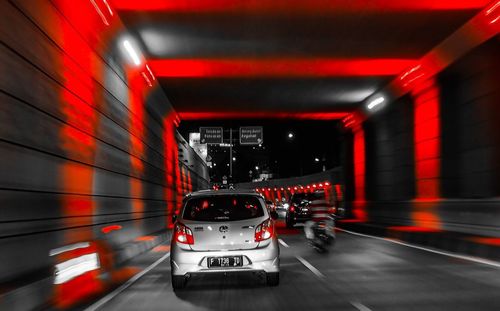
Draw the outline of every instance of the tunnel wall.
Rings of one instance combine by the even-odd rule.
[[[478,47],[440,73],[436,78],[426,82],[424,87],[399,99],[371,117],[363,124],[366,140],[366,185],[368,221],[397,225],[405,225],[448,230],[474,234],[500,236],[498,221],[500,217],[500,138],[500,89],[498,83],[500,79],[499,41],[495,38]]]
[[[166,229],[170,213],[179,205],[183,195],[189,191],[208,187],[207,167],[180,138],[175,129],[173,111],[166,96],[157,85],[149,87],[138,73],[130,69],[114,40],[124,31],[119,22],[106,27],[89,1],[44,1],[16,0],[0,2],[0,278],[0,284],[15,284],[32,281],[51,274],[54,262],[48,255],[51,249],[78,242],[106,239],[112,244],[119,245],[154,232]],[[104,236],[102,228],[117,224],[120,230]],[[190,164],[178,161],[178,145],[190,160]]]

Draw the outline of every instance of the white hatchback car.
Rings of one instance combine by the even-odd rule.
[[[230,190],[211,191],[211,190],[190,193],[185,199],[180,213],[175,222],[171,245],[171,267],[172,285],[174,290],[183,288],[191,275],[199,273],[256,272],[262,272],[266,274],[266,278],[268,286],[277,286],[279,282],[279,246],[274,226],[275,212],[268,211],[263,197],[259,193]]]

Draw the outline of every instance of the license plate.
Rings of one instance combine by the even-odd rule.
[[[243,262],[242,257],[243,256],[233,256],[229,257],[209,257],[208,260],[208,266],[209,268],[218,267],[241,267]]]

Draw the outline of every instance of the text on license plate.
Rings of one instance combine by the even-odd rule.
[[[238,267],[242,266],[242,256],[231,256],[229,257],[209,257],[208,260],[208,267]]]

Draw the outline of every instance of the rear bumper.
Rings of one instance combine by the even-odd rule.
[[[304,214],[299,214],[295,213],[291,215],[291,219],[296,223],[300,223],[305,222],[312,219],[312,217],[310,213]]]
[[[260,248],[248,250],[214,251],[199,251],[185,250],[178,247],[176,243],[172,243],[171,248],[171,254],[170,261],[172,274],[178,276],[183,276],[188,274],[209,273],[244,272],[253,272],[262,271],[268,273],[279,272],[279,248],[277,239],[273,239],[267,246]],[[239,256],[243,256],[243,266],[235,268],[208,268],[207,261],[207,257],[232,256]]]

